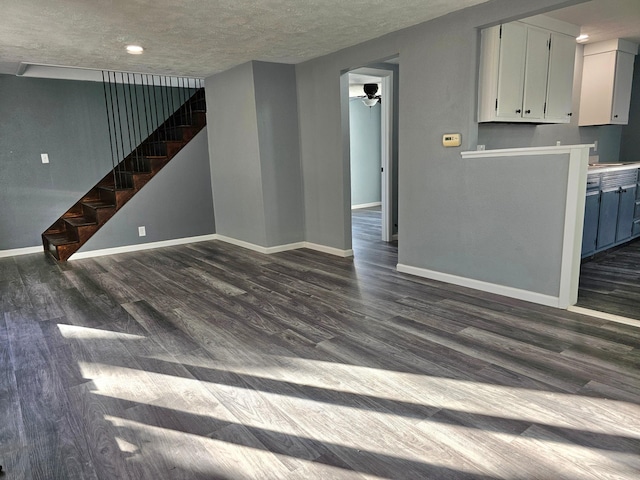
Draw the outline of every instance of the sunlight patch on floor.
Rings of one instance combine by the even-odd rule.
[[[71,338],[83,340],[94,340],[99,339],[106,340],[110,339],[131,340],[143,340],[147,338],[143,336],[93,328],[64,324],[56,324],[62,336],[66,338]]]

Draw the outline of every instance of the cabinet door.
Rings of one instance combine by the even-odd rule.
[[[636,184],[631,185],[627,185],[620,188],[619,198],[618,219],[616,230],[616,240],[617,242],[625,240],[631,237],[634,217],[636,190]]]
[[[610,123],[612,115],[613,87],[614,87],[614,73],[616,62],[616,52],[612,51],[586,56],[584,58],[579,117],[579,126],[596,125],[601,125]]]
[[[600,199],[600,191],[596,190],[587,192],[585,210],[582,244],[582,256],[588,255],[594,252],[596,248],[596,242],[598,230],[599,203]]]
[[[527,34],[525,25],[518,22],[513,22],[502,25],[501,31],[497,99],[497,117],[502,120],[522,118],[523,84],[524,78],[526,43]]]
[[[617,53],[614,85],[613,98],[613,103],[611,123],[616,124],[628,124],[633,74],[635,55],[626,52],[618,51]]]
[[[527,27],[527,40],[524,85],[523,106],[522,117],[531,120],[542,120],[544,117],[544,106],[546,99],[546,94],[549,60],[549,42],[550,36],[549,32],[535,27]]]
[[[600,200],[599,217],[597,240],[597,250],[613,244],[616,238],[616,230],[620,195],[619,194],[619,187],[616,187],[602,191]]]
[[[545,119],[569,122],[572,112],[572,99],[574,72],[576,45],[575,39],[571,36],[555,33],[551,33],[551,47],[549,61],[549,69],[547,87],[546,108]]]

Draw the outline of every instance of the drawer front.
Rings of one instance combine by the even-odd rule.
[[[597,174],[593,175],[588,175],[587,178],[587,191],[599,189],[601,184],[601,176],[600,174]]]
[[[638,176],[638,169],[631,169],[629,170],[617,171],[613,172],[603,173],[601,180],[601,188],[605,189],[617,186],[632,184],[636,184]]]

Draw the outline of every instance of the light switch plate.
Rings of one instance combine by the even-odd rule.
[[[448,134],[444,134],[442,139],[442,143],[444,147],[459,147],[461,144],[461,134],[457,133],[450,133]]]
[[[139,237],[143,237],[146,236],[146,230],[145,226],[140,226],[139,225],[138,230]]]
[[[47,153],[42,153],[41,156],[41,160],[43,164],[48,164],[49,162],[49,158]]]

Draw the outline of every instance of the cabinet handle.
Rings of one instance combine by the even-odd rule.
[[[525,111],[525,114],[530,114],[531,112],[531,110],[529,109]]]
[[[617,113],[615,116],[614,114],[614,118],[618,118],[618,117]]]
[[[519,113],[518,114],[522,112],[522,110],[521,109],[517,109],[516,111],[515,109],[515,113]]]
[[[566,115],[570,117],[572,116],[572,112],[570,112]]]

